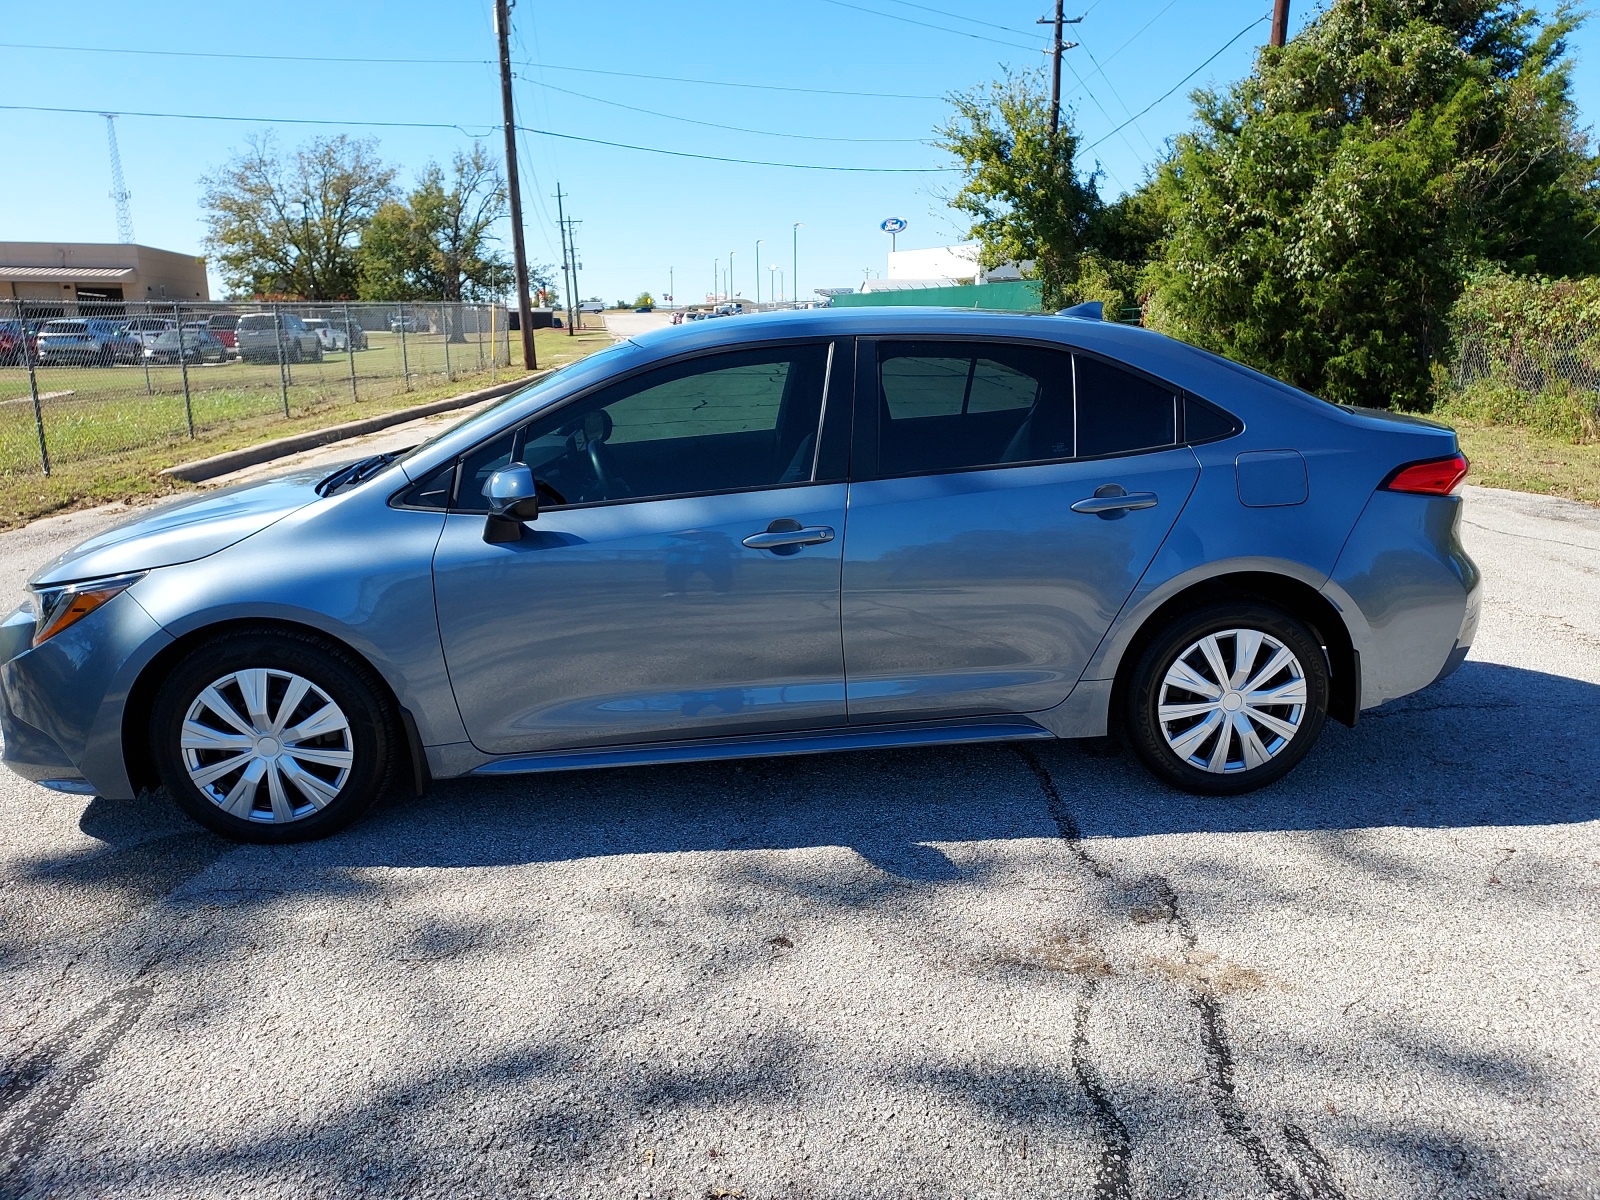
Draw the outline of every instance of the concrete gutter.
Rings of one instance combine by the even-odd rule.
[[[190,482],[201,482],[245,468],[346,439],[360,436],[424,417],[467,407],[504,396],[525,387],[547,372],[541,371],[461,395],[281,438],[164,469],[161,474]]]

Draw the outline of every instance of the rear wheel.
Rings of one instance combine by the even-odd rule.
[[[397,747],[396,722],[370,669],[347,650],[312,637],[289,633],[235,633],[205,643],[178,664],[156,697],[151,726],[153,756],[164,784],[189,816],[220,834],[244,842],[280,843],[308,840],[334,833],[356,819],[389,786]]]
[[[1329,672],[1323,647],[1304,625],[1279,608],[1243,601],[1213,605],[1175,621],[1159,633],[1139,658],[1125,693],[1124,719],[1131,745],[1151,774],[1173,786],[1200,794],[1238,794],[1264,786],[1286,775],[1310,749],[1321,732],[1328,704]]]

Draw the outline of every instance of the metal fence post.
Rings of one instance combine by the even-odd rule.
[[[473,308],[475,332],[477,336],[478,370],[480,371],[484,368],[482,314],[482,307],[476,304]]]
[[[280,386],[283,410],[286,417],[290,416],[290,410],[287,390],[288,384],[288,373],[284,350],[283,328],[279,306],[275,304],[272,307],[277,354],[280,371]]]
[[[352,319],[348,302],[343,305],[346,340],[346,351],[349,364],[350,383],[353,401],[359,401],[355,363],[355,351]]]
[[[183,324],[182,305],[174,305],[177,320],[178,342],[178,353],[183,390],[186,421],[188,435],[191,440],[195,438],[195,429],[187,368]]]
[[[447,381],[453,381],[453,374],[451,366],[449,346],[452,333],[452,306],[448,303],[443,303],[440,312],[443,331],[444,356]]]
[[[490,356],[491,382],[497,382],[498,370],[498,354],[497,307],[495,303],[491,302],[490,309]]]
[[[399,318],[398,322],[401,341],[402,361],[404,380],[404,390],[411,391],[411,386],[407,350],[406,329],[407,317],[405,305],[402,303],[399,307]]]
[[[150,360],[144,353],[143,337],[139,338],[140,346],[140,359],[143,370],[147,396],[153,396],[153,389],[150,375],[149,364]],[[150,316],[150,307],[147,303],[144,311],[146,316]]]
[[[29,344],[22,302],[18,300],[13,303],[17,312],[19,348],[28,369],[30,391],[43,472],[46,477],[52,474],[37,382],[33,350]]]

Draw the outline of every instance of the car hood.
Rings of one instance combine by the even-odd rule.
[[[107,576],[188,562],[214,554],[264,529],[317,499],[316,484],[330,472],[325,467],[212,492],[164,507],[148,515],[136,517],[90,539],[57,557],[34,574],[29,584],[46,585]]]

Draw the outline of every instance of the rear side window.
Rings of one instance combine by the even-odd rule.
[[[928,472],[1072,456],[1071,356],[1065,352],[1018,345],[948,342],[879,343],[879,473],[887,475]]]
[[[1077,457],[1083,458],[1139,451],[1176,445],[1179,395],[1175,389],[1085,355],[1075,355],[1077,434]]]

